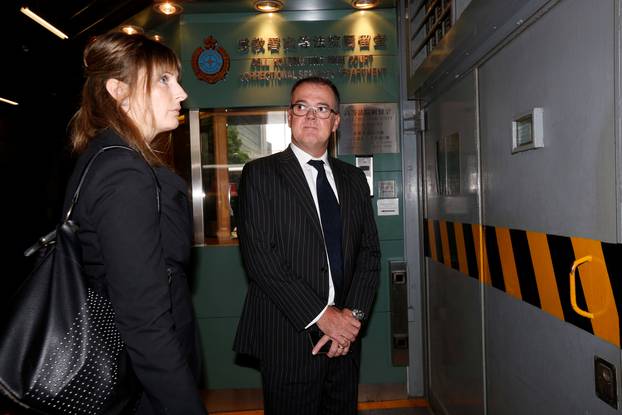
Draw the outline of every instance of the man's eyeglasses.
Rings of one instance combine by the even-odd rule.
[[[332,113],[337,114],[337,112],[329,107],[324,105],[312,106],[307,105],[303,103],[294,103],[290,107],[294,116],[305,116],[312,110],[314,115],[318,118],[323,119],[329,118]]]

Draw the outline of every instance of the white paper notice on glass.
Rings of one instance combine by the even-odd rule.
[[[378,216],[394,216],[399,215],[399,198],[387,198],[385,199],[377,199],[377,212]]]

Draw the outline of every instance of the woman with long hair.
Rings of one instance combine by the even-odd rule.
[[[95,161],[85,181],[71,218],[79,227],[78,237],[82,245],[85,271],[95,287],[111,299],[118,328],[126,345],[132,366],[143,392],[137,404],[128,410],[141,414],[206,414],[197,385],[200,368],[197,331],[186,274],[191,250],[192,220],[186,185],[164,162],[164,150],[158,146],[156,136],[177,128],[180,104],[188,96],[178,82],[180,63],[172,50],[160,43],[140,35],[109,33],[97,37],[86,46],[84,53],[85,80],[80,107],[72,120],[71,145],[80,155],[66,192],[65,209],[69,205],[80,175],[89,159],[100,149],[107,146],[125,146],[131,150],[115,149],[102,153]]]

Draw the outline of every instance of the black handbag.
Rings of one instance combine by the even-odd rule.
[[[90,159],[82,173],[71,203],[62,223],[25,252],[27,256],[37,252],[41,255],[37,265],[18,291],[6,315],[8,320],[0,330],[0,391],[25,408],[48,414],[120,414],[132,409],[140,395],[140,387],[133,373],[126,349],[114,320],[114,312],[107,295],[92,287],[83,272],[80,243],[77,235],[78,225],[71,221],[71,213],[76,203],[85,178],[95,159],[105,151],[117,148],[135,151],[126,146],[109,146],[101,149]],[[152,169],[156,183],[156,197],[159,212],[159,185]]]

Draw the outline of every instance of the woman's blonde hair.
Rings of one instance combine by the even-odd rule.
[[[128,145],[139,151],[151,165],[163,165],[162,150],[158,144],[167,140],[153,140],[151,145],[145,138],[136,124],[122,107],[122,99],[115,100],[106,89],[106,84],[109,79],[116,79],[128,85],[129,89],[127,99],[143,92],[147,104],[149,101],[154,74],[166,72],[180,73],[180,62],[174,52],[163,44],[141,35],[129,35],[119,32],[112,32],[97,37],[86,46],[83,57],[86,78],[83,86],[81,105],[71,120],[71,143],[74,151],[81,152],[86,148],[91,139],[104,129],[110,128],[127,141]],[[139,76],[144,72],[145,76]]]

